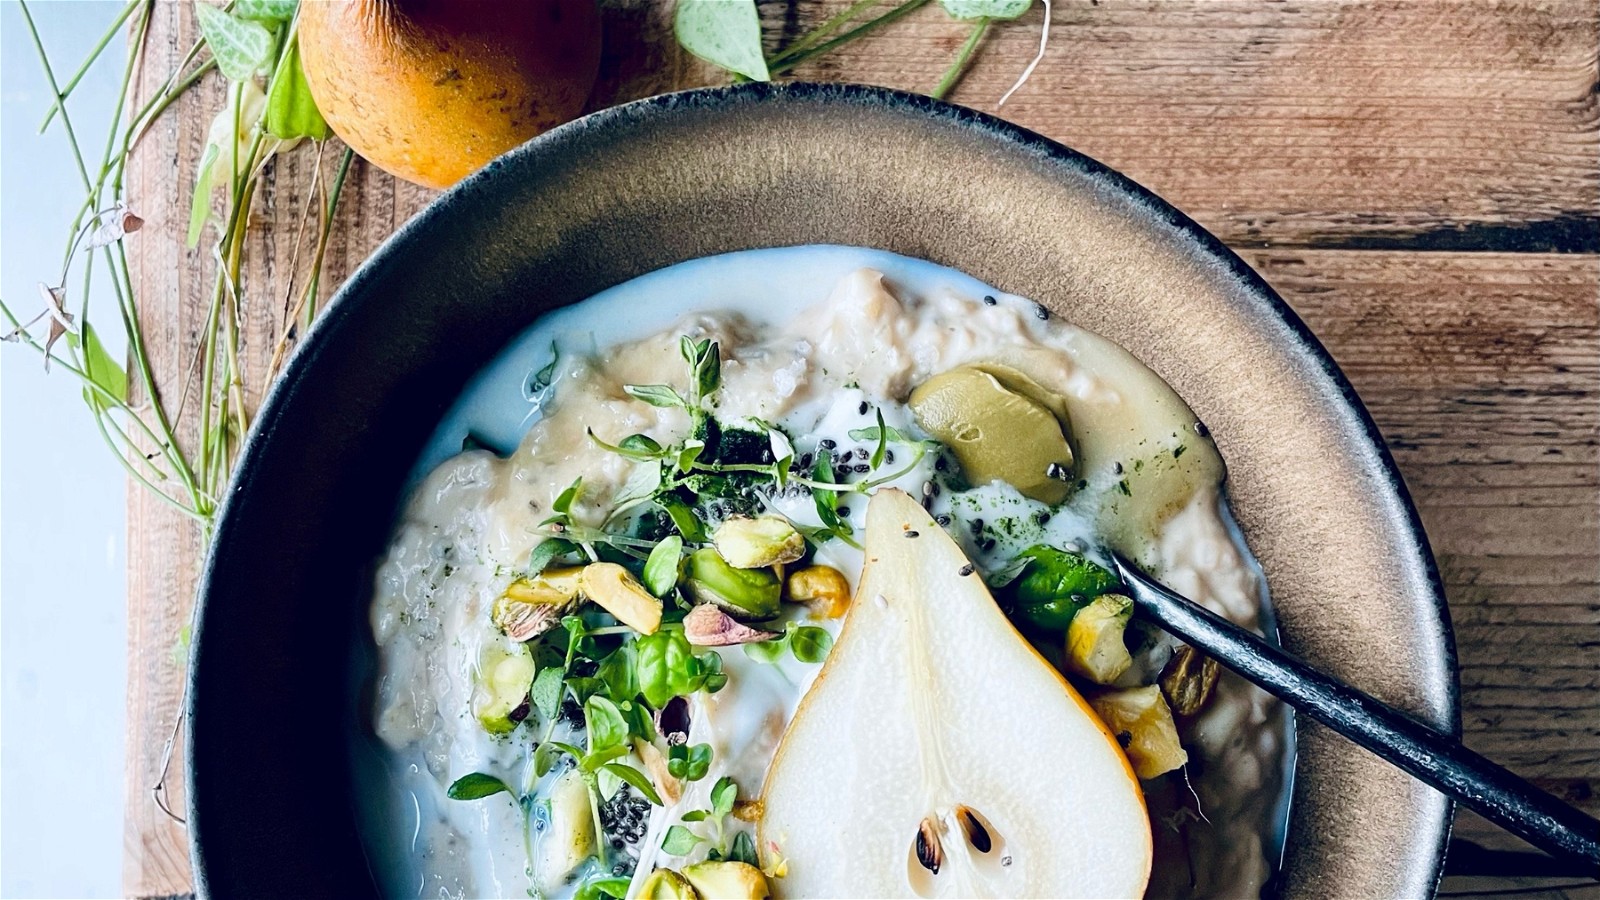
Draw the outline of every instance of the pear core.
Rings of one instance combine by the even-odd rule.
[[[759,841],[791,861],[788,874],[773,887],[785,896],[1015,897],[1134,897],[1142,895],[1151,870],[1152,838],[1141,789],[1114,739],[1075,691],[1012,627],[960,550],[914,499],[898,490],[882,490],[868,504],[863,578],[832,653],[782,739],[765,782]]]

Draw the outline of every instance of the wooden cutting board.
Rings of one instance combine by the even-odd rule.
[[[1048,54],[1030,81],[999,111],[995,103],[1038,48],[1041,10],[995,29],[953,100],[1012,119],[1099,159],[1159,193],[1234,247],[1307,321],[1351,378],[1384,433],[1421,510],[1446,583],[1459,646],[1466,743],[1556,793],[1600,813],[1600,260],[1600,7],[1593,0],[1348,2],[1055,0]],[[135,488],[128,503],[129,676],[124,887],[130,897],[181,895],[193,891],[185,831],[151,802],[165,745],[179,712],[182,678],[172,648],[193,604],[199,545],[193,526]],[[209,120],[224,101],[220,84],[208,79],[153,128],[130,166],[131,200],[147,226],[128,244],[160,389],[178,391],[203,323],[214,268],[206,253],[183,250],[191,188]],[[318,158],[305,147],[277,160],[252,217],[242,362],[257,386],[281,330],[304,198]],[[606,62],[593,107],[724,79],[674,46],[666,2],[606,0]],[[932,5],[795,74],[810,80],[846,80],[928,91],[968,32]],[[357,162],[347,186],[322,279],[323,297],[433,195]],[[145,85],[157,84],[195,40],[191,4],[160,2],[142,68]],[[845,3],[763,0],[766,36],[787,41]],[[1453,861],[1509,865],[1498,878],[1448,879],[1445,890],[1543,886],[1525,860],[1462,851]],[[1525,848],[1470,813],[1457,818],[1456,838],[1501,851]],[[181,745],[168,780],[173,807],[182,811]]]

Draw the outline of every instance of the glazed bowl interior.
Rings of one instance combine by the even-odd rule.
[[[1149,193],[1093,161],[1013,125],[922,97],[857,86],[748,85],[659,97],[596,114],[531,141],[442,197],[394,237],[353,276],[306,340],[259,414],[221,520],[204,581],[190,692],[189,790],[197,883],[204,894],[361,896],[375,891],[361,849],[343,741],[356,710],[348,686],[363,632],[375,562],[387,542],[408,473],[425,441],[471,375],[539,315],[665,265],[748,248],[824,243],[880,248],[954,267],[1007,291],[1038,299],[1068,320],[1122,344],[1172,384],[1209,426],[1228,465],[1232,508],[1270,583],[1284,645],[1325,670],[1450,732],[1459,730],[1453,647],[1436,573],[1416,514],[1371,422],[1327,355],[1272,290],[1215,239]],[[1339,738],[1302,722],[1281,888],[1289,896],[1422,896],[1436,886],[1451,814],[1446,800]]]

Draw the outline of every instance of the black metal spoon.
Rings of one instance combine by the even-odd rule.
[[[1164,587],[1119,556],[1113,559],[1139,610],[1162,627],[1266,691],[1553,856],[1578,863],[1592,877],[1600,877],[1600,821],[1553,797],[1521,778],[1408,715],[1334,679],[1210,611]]]

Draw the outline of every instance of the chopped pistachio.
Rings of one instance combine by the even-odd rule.
[[[515,579],[495,602],[491,614],[492,620],[505,633],[515,641],[527,641],[557,626],[561,617],[575,605],[578,594],[578,583],[581,567],[566,567],[547,570],[535,577]]]
[[[771,640],[780,637],[779,633],[754,628],[740,623],[714,604],[707,603],[696,605],[683,620],[685,636],[689,643],[698,646],[727,646]]]
[[[713,543],[728,565],[742,569],[756,569],[796,561],[805,554],[805,540],[788,521],[778,516],[764,515],[757,517],[735,517],[725,520],[713,533]]]
[[[776,616],[781,610],[781,583],[770,569],[742,569],[731,566],[716,549],[703,548],[690,554],[686,586],[696,601],[714,603],[735,618],[747,620],[764,620]]]
[[[1150,779],[1180,767],[1187,762],[1187,754],[1181,745],[1171,711],[1159,688],[1155,685],[1107,692],[1091,698],[1090,705],[1122,746],[1136,775],[1142,779]]]
[[[1132,658],[1122,638],[1132,613],[1132,600],[1122,595],[1106,594],[1096,598],[1074,616],[1069,624],[1066,641],[1066,657],[1069,670],[1100,684],[1111,684],[1132,665]]]
[[[615,563],[597,562],[583,567],[579,580],[581,595],[605,609],[621,622],[646,635],[654,633],[660,626],[663,607],[661,600],[649,593],[627,569]]]
[[[670,869],[662,868],[653,871],[644,881],[635,895],[640,900],[697,900],[700,896],[693,886],[679,873]]]
[[[685,867],[682,874],[702,897],[723,900],[763,900],[771,895],[764,875],[760,870],[746,863],[733,861],[701,862]]]
[[[669,772],[667,760],[658,747],[652,742],[636,737],[632,743],[636,753],[645,765],[658,792],[668,804],[676,803],[682,797],[681,782]]]
[[[1174,713],[1181,716],[1193,715],[1203,707],[1210,697],[1220,673],[1219,665],[1215,660],[1184,644],[1177,649],[1160,677],[1160,685],[1168,700]]]
[[[835,619],[843,616],[849,607],[850,597],[849,584],[842,572],[833,567],[822,565],[814,565],[797,570],[787,576],[787,599],[807,605],[816,616],[827,619]]]

